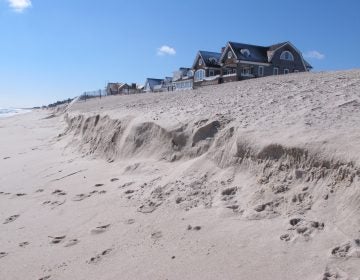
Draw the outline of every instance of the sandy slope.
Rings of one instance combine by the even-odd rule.
[[[340,72],[279,76],[209,87],[187,92],[110,97],[74,104],[63,113],[37,112],[0,121],[0,279],[360,279],[360,190],[359,186],[360,136],[358,125],[360,118],[360,70]]]

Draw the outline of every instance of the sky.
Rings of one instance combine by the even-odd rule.
[[[218,51],[230,41],[266,46],[285,41],[290,41],[301,51],[306,59],[314,67],[313,71],[322,71],[360,68],[360,0],[304,0],[300,1],[282,0],[259,0],[255,1],[233,0],[221,1],[205,0],[145,0],[0,0],[0,107],[28,107],[39,106],[79,95],[84,92],[104,88],[107,82],[123,82],[144,84],[146,77],[159,78],[170,75],[180,67],[191,67],[198,50]]]

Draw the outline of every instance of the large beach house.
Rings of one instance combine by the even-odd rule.
[[[199,51],[196,57],[192,67],[194,71],[194,88],[201,86],[242,80],[246,79],[266,76],[292,73],[309,71],[312,67],[303,57],[300,51],[290,42],[285,42],[265,47],[261,46],[232,42],[228,42],[226,46],[223,48],[221,53],[211,52]]]
[[[313,68],[303,57],[300,51],[290,42],[285,42],[267,46],[262,46],[233,42],[229,42],[222,48],[220,52],[198,51],[191,68],[187,68],[183,67],[173,73],[173,77],[166,77],[163,79],[156,79],[148,78],[145,83],[144,92],[174,91],[191,89],[203,86],[243,80],[247,79],[267,76],[309,71]]]

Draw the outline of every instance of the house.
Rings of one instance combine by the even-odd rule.
[[[130,85],[126,83],[108,83],[106,89],[107,95],[127,94],[133,94],[139,92],[135,83],[133,83]]]
[[[275,75],[309,71],[312,67],[309,63],[305,61],[300,51],[290,42],[284,42],[266,47],[240,43],[228,42],[222,53],[219,61],[222,69],[222,82],[228,82],[271,75]]]
[[[144,90],[146,92],[160,92],[171,91],[173,90],[172,77],[165,77],[164,79],[160,79],[148,78],[145,83]]]
[[[108,83],[106,89],[107,96],[108,95],[112,95],[119,94],[119,88],[120,88],[126,84],[122,83]]]
[[[220,63],[221,53],[204,51],[199,51],[196,56],[194,62],[192,66],[192,70],[194,71],[194,80],[193,87],[195,88],[201,86],[207,85],[218,84],[221,80],[220,81],[221,73],[221,67]]]
[[[181,67],[181,68],[173,73],[173,79],[172,77],[173,85],[173,89],[176,91],[180,90],[184,90],[193,89],[193,79],[194,73],[192,69],[190,68]]]
[[[144,91],[147,92],[154,92],[154,87],[160,85],[163,81],[163,79],[147,78],[144,85]]]
[[[171,77],[165,77],[162,83],[162,87],[161,87],[160,91],[164,92],[165,91],[173,91],[173,78]]]

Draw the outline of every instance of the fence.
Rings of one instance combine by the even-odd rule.
[[[86,101],[88,99],[97,98],[101,98],[108,95],[105,89],[104,90],[98,89],[100,90],[90,91],[85,92],[81,95],[80,96],[78,100],[81,101]]]

